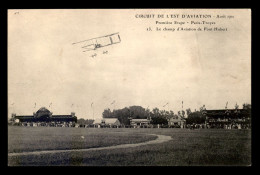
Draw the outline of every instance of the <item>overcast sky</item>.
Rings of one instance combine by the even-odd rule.
[[[157,107],[161,109],[177,111],[181,109],[181,102],[184,102],[184,109],[190,108],[193,112],[205,103],[207,109],[224,109],[228,100],[228,108],[234,108],[236,102],[241,108],[243,103],[251,103],[251,24],[249,10],[227,10],[223,11],[207,10],[186,11],[182,10],[157,10],[152,10],[9,10],[8,15],[8,118],[13,113],[20,115],[31,115],[41,107],[46,107],[56,115],[61,114],[70,114],[73,110],[78,118],[93,118],[93,110],[95,118],[101,118],[104,108],[117,109],[135,105],[152,108]],[[224,20],[204,19],[208,21],[215,21],[217,26],[224,26],[228,28],[228,32],[198,32],[146,31],[147,27],[176,27],[176,25],[155,25],[155,21],[191,21],[180,19],[143,19],[135,18],[135,14],[170,14],[174,13],[207,14],[214,14],[235,15],[234,19]],[[119,32],[121,43],[101,48],[95,51],[84,52],[79,45],[71,45],[75,42],[110,34]],[[96,52],[97,57],[90,57]],[[192,27],[198,27],[201,25],[193,25]],[[162,107],[168,102],[168,106]],[[108,51],[107,55],[102,53]]]

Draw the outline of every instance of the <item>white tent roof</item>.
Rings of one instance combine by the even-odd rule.
[[[170,121],[173,122],[181,122],[185,121],[185,119],[178,117],[178,119],[174,118],[170,118]]]
[[[105,119],[96,119],[94,122],[94,124],[101,124],[103,120],[104,122],[105,120],[105,124],[117,124],[115,123],[119,122],[117,118],[107,118]]]
[[[132,119],[132,122],[146,122],[151,120],[145,119]]]

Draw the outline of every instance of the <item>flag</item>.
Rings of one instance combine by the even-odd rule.
[[[111,105],[115,103],[115,102],[114,100],[111,104]]]
[[[35,109],[36,106],[36,102],[34,107]]]
[[[91,106],[92,108],[93,103],[92,101]]]
[[[167,104],[168,106],[168,102],[163,106],[164,108]]]

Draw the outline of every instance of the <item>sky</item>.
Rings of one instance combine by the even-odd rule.
[[[119,9],[101,10],[8,10],[8,118],[13,112],[17,115],[31,115],[42,107],[48,108],[54,115],[76,113],[77,118],[93,119],[102,117],[102,113],[106,108],[117,109],[135,105],[139,105],[151,109],[155,107],[167,110],[173,110],[175,114],[182,109],[182,100],[184,109],[189,108],[193,111],[204,105],[209,109],[223,109],[228,101],[228,108],[234,108],[236,102],[241,108],[243,103],[251,103],[251,27],[250,10],[186,10],[179,9],[127,10]],[[154,23],[158,21],[191,21],[191,19],[174,19],[136,18],[135,14],[184,14],[218,14],[233,15],[234,19],[206,19],[204,20],[216,22],[216,26],[229,28],[227,32],[167,31],[147,31],[146,28],[166,27],[171,28],[179,25],[159,25]],[[121,39],[120,43],[101,48],[94,51],[83,52],[80,44],[74,45],[71,43],[119,32]],[[184,27],[200,27],[200,25],[188,25]],[[198,22],[202,19],[193,19]],[[97,57],[91,57],[94,53]],[[167,102],[168,106],[163,107]]]

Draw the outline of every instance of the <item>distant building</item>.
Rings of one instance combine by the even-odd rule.
[[[148,119],[130,119],[130,125],[134,127],[138,127],[147,126],[150,124],[150,120]]]
[[[47,123],[45,124],[53,123],[53,124],[57,123],[61,123],[65,124],[70,123],[76,123],[77,121],[77,117],[76,117],[74,112],[71,113],[71,115],[52,115],[52,112],[51,112],[47,109],[45,107],[41,107],[36,113],[33,113],[33,115],[26,115],[16,116],[16,114],[12,114],[12,121],[15,121],[15,123],[30,123],[32,127],[33,126],[37,126],[36,122],[37,123]]]
[[[168,122],[169,127],[171,127],[184,128],[185,124],[186,124],[186,120],[184,118],[180,117],[173,117],[169,119]]]
[[[105,118],[101,119],[98,119],[94,120],[93,124],[94,124],[95,127],[119,127],[121,125],[120,121],[116,118]]]
[[[206,117],[206,123],[208,127],[213,128],[218,128],[231,129],[235,128],[237,129],[250,128],[251,126],[251,117],[250,110],[242,109],[221,109],[219,110],[207,110],[203,111],[203,113]]]

